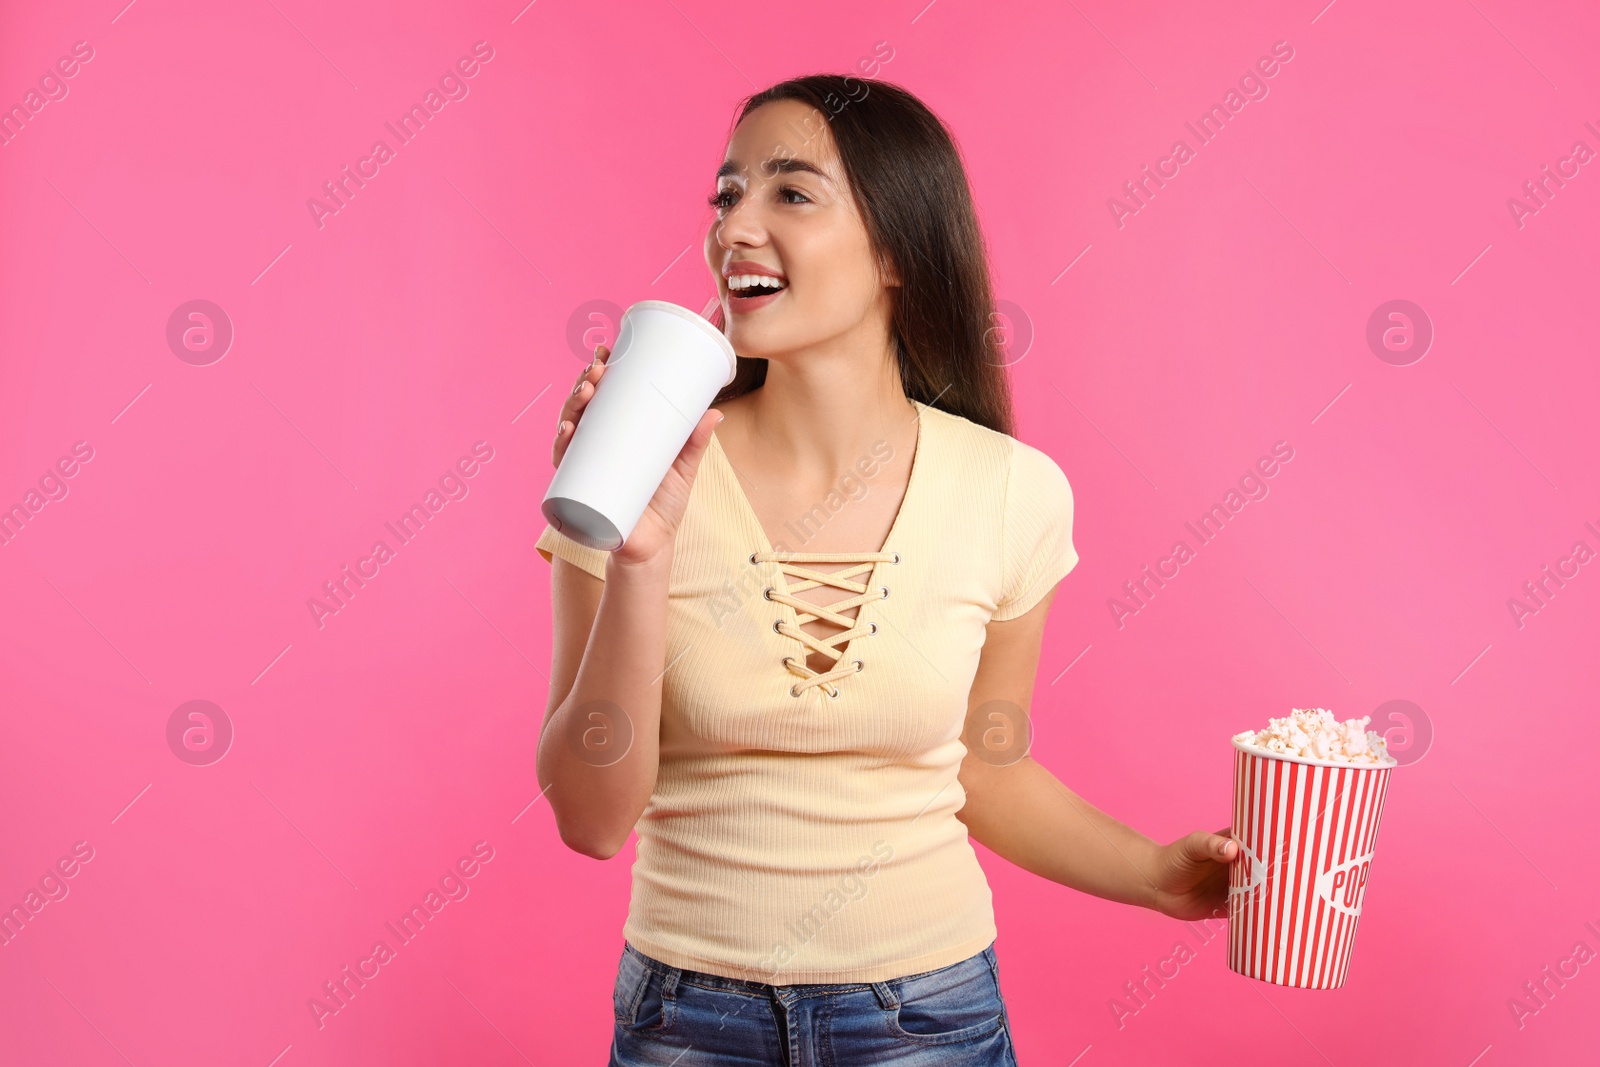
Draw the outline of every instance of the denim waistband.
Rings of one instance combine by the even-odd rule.
[[[942,971],[981,963],[994,971],[996,966],[993,943],[971,957],[942,967],[875,982],[862,981],[835,983],[801,983],[777,985],[730,977],[674,966],[649,956],[625,940],[624,952],[634,957],[640,965],[666,978],[672,986],[682,983],[762,997],[781,995],[787,998],[827,995],[855,991],[873,991],[882,999],[887,998],[897,1006],[898,998],[893,991],[903,983]]]

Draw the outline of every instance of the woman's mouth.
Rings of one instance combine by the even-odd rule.
[[[774,302],[787,287],[787,280],[764,275],[735,275],[727,279],[730,312],[744,313],[756,310]]]

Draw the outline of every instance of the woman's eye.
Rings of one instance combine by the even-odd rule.
[[[720,211],[731,207],[736,193],[732,188],[714,193],[707,200],[708,205]],[[810,202],[806,195],[794,187],[785,186],[780,189],[778,194],[781,199],[792,195],[799,198],[799,200],[784,200],[785,203]]]

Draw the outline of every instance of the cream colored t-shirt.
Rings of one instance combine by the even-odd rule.
[[[784,525],[785,543],[770,545],[716,436],[704,456],[676,537],[671,567],[657,785],[640,820],[625,938],[648,956],[689,969],[767,983],[880,981],[942,967],[980,952],[996,937],[991,894],[958,812],[966,799],[958,775],[969,695],[989,621],[1016,618],[1033,606],[1078,563],[1071,536],[1073,500],[1067,477],[1046,453],[961,417],[918,403],[919,435],[906,494],[881,553],[828,554],[811,567],[865,599],[853,624],[837,603],[825,642],[857,629],[824,673],[810,668],[798,625],[822,613],[805,608],[804,537],[871,483],[881,453],[857,465],[863,477]],[[607,552],[585,547],[547,526],[535,545],[547,562],[554,553],[604,580]]]

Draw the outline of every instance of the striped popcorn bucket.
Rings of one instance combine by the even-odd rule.
[[[1345,980],[1392,765],[1372,766],[1288,756],[1269,756],[1235,742],[1232,834],[1241,851],[1230,869],[1229,908],[1229,967],[1242,975],[1282,985],[1318,989],[1339,988]]]

